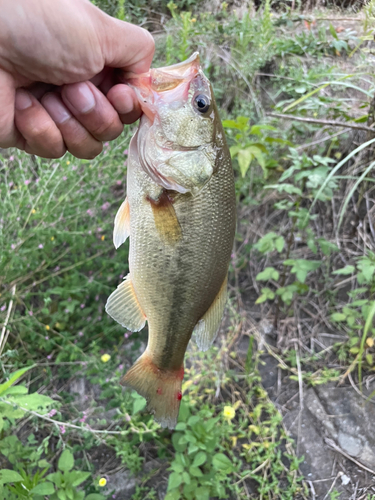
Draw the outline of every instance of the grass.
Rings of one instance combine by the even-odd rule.
[[[0,387],[0,493],[5,499],[102,500],[116,497],[114,477],[125,470],[138,484],[126,493],[131,499],[203,500],[211,498],[262,499],[309,498],[309,487],[298,470],[302,457],[296,456],[293,443],[283,427],[282,414],[262,388],[261,370],[265,352],[274,357],[283,373],[300,388],[355,378],[360,388],[375,369],[374,324],[375,234],[369,214],[373,208],[372,136],[349,125],[371,125],[374,79],[365,66],[369,42],[350,31],[340,31],[325,21],[310,29],[299,11],[283,14],[266,1],[256,14],[237,16],[225,2],[217,12],[201,12],[194,2],[147,5],[143,1],[98,3],[111,13],[156,30],[156,66],[174,63],[199,49],[205,71],[214,86],[232,154],[236,178],[239,221],[230,270],[230,301],[218,342],[204,355],[192,344],[187,355],[182,412],[175,432],[162,430],[144,410],[145,401],[134,392],[123,391],[117,382],[145,346],[147,333],[129,334],[111,320],[103,310],[106,299],[127,272],[128,245],[115,252],[112,242],[112,227],[115,214],[125,195],[127,149],[134,127],[126,127],[123,137],[105,146],[102,154],[93,161],[77,160],[68,154],[59,160],[44,160],[13,150],[2,152],[0,167],[0,194],[2,210],[0,221],[0,364],[3,376]],[[273,113],[340,122],[349,128],[271,117]],[[261,332],[262,323],[277,336],[277,348]],[[328,346],[321,334],[328,331],[336,341]],[[370,5],[365,16],[367,25],[372,22]]]

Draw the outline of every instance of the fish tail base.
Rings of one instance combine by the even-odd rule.
[[[121,380],[121,384],[135,390],[147,400],[147,410],[154,414],[154,418],[162,427],[166,427],[172,429],[176,426],[182,393],[181,390],[184,373],[183,366],[177,370],[164,370],[157,367],[152,361],[151,357],[146,351],[135,363]]]

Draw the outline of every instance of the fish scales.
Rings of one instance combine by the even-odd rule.
[[[182,173],[166,169],[163,162],[159,170],[152,165],[145,165],[148,147],[152,149],[155,158],[161,155],[157,141],[163,141],[163,129],[150,138],[151,123],[158,125],[157,119],[168,128],[173,121],[173,111],[169,115],[167,107],[150,123],[150,109],[145,109],[138,131],[131,141],[127,177],[127,203],[130,221],[128,232],[130,236],[129,264],[130,274],[127,280],[134,293],[134,302],[129,308],[139,315],[139,324],[148,319],[148,343],[146,351],[124,377],[123,384],[135,389],[147,399],[149,410],[155,413],[155,419],[165,426],[175,427],[181,395],[184,355],[194,329],[200,324],[202,329],[201,342],[205,350],[214,339],[225,305],[226,281],[235,232],[235,198],[233,172],[229,153],[213,96],[205,81],[200,82],[201,73],[197,72],[190,85],[186,99],[188,104],[193,84],[210,94],[210,105],[212,125],[211,144],[204,143],[195,147],[182,145],[197,142],[205,124],[199,121],[199,133],[188,139],[183,135],[183,115],[179,122],[182,131],[173,131],[172,136],[182,135],[177,144],[167,138],[168,148],[180,151],[180,156],[197,152],[199,159],[213,158],[212,166],[201,167],[191,155],[186,164],[193,158],[192,166]],[[126,307],[126,303],[121,305],[120,285],[107,302],[107,312],[120,322],[117,315],[126,316],[126,312],[119,313],[119,307]],[[165,77],[163,84],[167,88],[173,86]],[[197,66],[197,55],[190,58]],[[156,147],[151,143],[156,136]]]

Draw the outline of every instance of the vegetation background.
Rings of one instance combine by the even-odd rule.
[[[375,334],[373,319],[375,313],[374,130],[374,51],[375,1],[352,0],[177,1],[145,0],[99,0],[94,2],[108,13],[150,29],[157,43],[154,66],[176,63],[199,49],[204,70],[213,85],[231,150],[235,172],[238,209],[238,227],[230,270],[230,299],[222,329],[213,349],[203,355],[192,342],[189,348],[180,417],[176,431],[162,430],[144,410],[145,401],[134,392],[123,391],[117,382],[145,346],[147,331],[131,335],[110,319],[103,310],[106,299],[127,272],[127,245],[115,252],[112,243],[112,227],[116,211],[124,198],[128,144],[136,126],[127,127],[119,140],[104,144],[103,153],[91,161],[78,160],[67,153],[61,160],[49,161],[14,150],[0,151],[0,372],[0,497],[9,500],[84,500],[126,499],[207,500],[211,498],[256,499],[314,498],[317,485],[303,477],[300,467],[304,460],[282,422],[286,407],[264,389],[264,375],[274,367],[278,383],[289,388],[288,396],[302,412],[304,392],[310,387],[337,382],[350,386],[370,403],[375,401]],[[351,498],[375,499],[372,475],[348,491]],[[330,482],[321,498],[350,498],[336,481]]]

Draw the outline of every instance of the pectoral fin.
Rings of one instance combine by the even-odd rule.
[[[212,304],[203,317],[198,322],[193,332],[198,346],[202,351],[208,350],[215,338],[221,323],[227,298],[227,277],[226,277],[219,292],[215,298]]]
[[[107,301],[105,308],[107,313],[116,321],[129,330],[134,332],[139,331],[145,326],[146,317],[139,303],[129,274],[125,279],[110,296]]]
[[[153,213],[155,225],[161,239],[166,243],[171,245],[176,243],[182,238],[182,231],[172,202],[169,198],[167,193],[163,192],[157,202],[149,199]]]
[[[116,249],[122,244],[124,243],[129,236],[130,232],[130,216],[129,203],[127,197],[120,207],[116,215],[114,224],[113,241],[114,245]]]

